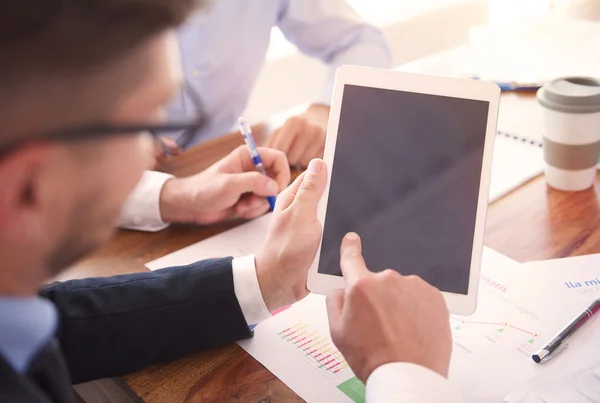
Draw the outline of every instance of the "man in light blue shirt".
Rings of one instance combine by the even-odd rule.
[[[184,88],[169,107],[169,116],[173,119],[204,114],[206,123],[187,145],[197,144],[230,132],[234,129],[238,118],[243,112],[248,102],[254,85],[264,63],[273,27],[278,27],[289,41],[305,54],[315,57],[330,66],[330,72],[321,93],[304,113],[290,119],[270,136],[265,145],[285,152],[291,165],[301,164],[305,168],[311,159],[322,155],[335,69],[344,64],[355,64],[374,67],[388,68],[392,66],[391,54],[383,35],[379,30],[364,22],[344,0],[262,0],[258,2],[245,0],[220,0],[215,2],[210,10],[196,14],[179,30],[178,36],[185,79]],[[293,80],[294,72],[289,72],[289,79]]]

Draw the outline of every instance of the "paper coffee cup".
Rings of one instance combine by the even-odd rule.
[[[545,108],[545,133],[543,141],[545,165],[545,174],[548,185],[559,190],[570,191],[578,191],[586,189],[593,185],[596,174],[596,167],[600,153],[600,79],[584,77],[566,77],[551,81],[544,85],[537,93],[538,102]]]

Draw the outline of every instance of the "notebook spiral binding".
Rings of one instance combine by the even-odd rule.
[[[541,148],[543,147],[542,143],[538,142],[538,141],[512,134],[507,132],[501,131],[497,131],[496,135],[500,137],[502,137],[511,138],[524,144],[528,144]]]

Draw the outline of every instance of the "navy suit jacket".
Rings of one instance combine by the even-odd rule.
[[[41,296],[52,301],[58,310],[60,323],[54,340],[33,361],[26,374],[17,374],[0,356],[0,402],[70,402],[74,400],[71,385],[96,379],[123,375],[153,364],[168,361],[204,349],[226,344],[252,336],[244,317],[234,291],[231,258],[200,261],[187,266],[169,268],[147,273],[140,273],[103,278],[94,278],[52,283],[40,292]]]

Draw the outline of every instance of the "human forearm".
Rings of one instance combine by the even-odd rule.
[[[142,273],[105,278],[94,278],[52,284],[42,291],[42,296],[50,299],[58,307],[60,318],[59,339],[70,369],[74,383],[105,377],[121,375],[158,362],[167,361],[202,349],[225,344],[251,336],[234,291],[231,258],[198,262],[184,267],[165,269],[149,273]]]

